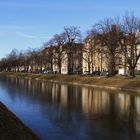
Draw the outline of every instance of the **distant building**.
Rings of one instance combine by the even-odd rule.
[[[44,67],[44,70],[52,70],[53,73],[55,73],[68,74],[68,70],[71,69],[71,74],[81,74],[82,72],[82,60],[83,62],[82,56],[83,44],[78,43],[74,43],[76,44],[73,44],[71,50],[69,49],[69,45],[66,44],[66,45],[60,47],[56,46],[51,46],[47,48],[44,49],[43,52],[44,53],[46,54],[46,64],[42,67]],[[71,55],[71,57],[68,56]],[[60,68],[60,73],[59,71]],[[68,64],[69,63],[71,64]]]
[[[90,39],[90,38],[86,40],[84,45],[83,52],[83,69],[83,73],[88,74],[102,74],[106,73],[109,69],[108,68],[109,61],[108,57],[109,58],[106,47],[104,45],[103,47],[101,43],[97,43],[95,42],[99,40],[94,40],[94,36],[93,38]],[[120,74],[121,75],[128,75],[129,73],[130,72],[128,63],[126,61],[128,60],[126,60],[124,52],[121,49],[121,47],[118,47],[116,51],[117,51],[117,55],[115,57],[115,61],[116,65],[115,70],[116,68],[116,73]],[[140,60],[139,58],[136,68],[136,74],[140,74]],[[137,55],[140,51],[140,45],[137,44],[137,47],[135,51],[137,51]],[[139,36],[137,42],[140,43],[140,32],[139,32],[135,34],[138,36]],[[129,42],[124,42],[127,44],[128,44],[126,49],[128,49],[128,52],[129,52],[130,47],[129,44]],[[128,41],[129,36],[130,35],[126,36],[126,40],[124,41]]]

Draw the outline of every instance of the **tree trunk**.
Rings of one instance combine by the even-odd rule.
[[[135,77],[136,76],[135,73],[135,67],[131,67],[130,70],[130,76]]]
[[[115,56],[112,54],[110,54],[109,67],[109,76],[115,76],[115,67],[116,65],[115,60]]]
[[[62,63],[58,64],[59,74],[61,74],[61,64]]]

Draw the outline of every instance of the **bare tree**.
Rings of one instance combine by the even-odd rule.
[[[8,65],[9,65],[9,69],[10,69],[15,72],[17,71],[18,62],[17,64],[18,56],[18,51],[15,49],[13,49],[9,54],[7,57]]]
[[[128,65],[130,73],[130,77],[131,76],[135,77],[135,71],[137,64],[138,61],[140,57],[140,52],[138,46],[139,48],[140,40],[140,31],[139,33],[140,25],[140,19],[135,17],[133,14],[131,15],[126,14],[124,17],[124,19],[122,27],[123,36],[121,42],[121,47],[124,54],[125,63],[125,67],[126,67],[128,63]]]
[[[42,53],[44,54],[42,55],[46,58],[44,60],[46,61],[44,61],[46,66],[45,66],[47,70],[49,70],[53,71],[54,59],[54,40],[52,39],[48,41],[49,42],[44,43],[43,47],[45,48]]]
[[[20,51],[18,56],[17,61],[18,70],[21,71],[25,71],[25,61],[26,63],[25,58],[25,53],[22,51]],[[23,70],[23,68],[24,68],[24,69]]]
[[[87,62],[88,66],[88,70],[89,72],[93,72],[94,70],[95,60],[94,55],[95,57],[95,53],[97,53],[97,44],[98,46],[97,32],[95,30],[91,29],[92,30],[88,31],[88,35],[86,37],[84,43],[85,41],[85,47],[83,49],[83,59]]]
[[[62,62],[63,62],[65,58],[64,59],[66,51],[65,50],[64,46],[66,41],[65,34],[63,33],[59,34],[54,35],[54,39],[53,37],[55,45],[54,50],[54,56],[55,62],[58,66],[59,72],[60,75],[61,73]]]
[[[11,70],[11,69],[8,62],[7,58],[2,58],[0,62],[0,70],[3,71],[7,71]]]
[[[31,49],[27,52],[28,54],[28,64],[29,66],[28,71],[33,72],[39,72],[39,64],[40,60],[39,51],[34,49],[31,50]]]
[[[97,24],[98,32],[99,30],[99,35],[98,37],[100,41],[101,46],[104,46],[104,51],[106,54],[106,56],[108,64],[109,76],[113,76],[115,75],[116,65],[116,60],[119,55],[118,56],[119,52],[119,42],[121,38],[121,32],[119,23],[114,21],[113,19],[107,19],[103,21],[101,21],[101,22]]]
[[[73,55],[72,51],[72,47],[73,48],[75,43],[77,43],[81,41],[81,33],[79,29],[77,27],[73,26],[71,27],[64,27],[64,33],[66,38],[66,42],[67,46],[68,46],[66,51],[68,58],[68,74],[74,73],[73,72],[73,60],[72,53]]]

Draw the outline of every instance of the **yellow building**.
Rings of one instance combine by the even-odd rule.
[[[89,40],[85,41],[83,52],[83,74],[92,74],[99,75],[105,72],[106,74],[108,70],[109,61],[109,58],[106,47],[100,45],[100,43],[96,45],[93,44],[97,44],[92,40],[92,42],[89,38]],[[116,67],[115,66],[116,71],[116,74],[124,75],[128,75],[129,73],[129,65],[127,63],[128,60],[125,59],[125,55],[123,51],[122,52],[121,47],[118,47],[117,50],[117,55],[115,57],[116,61],[115,59]],[[136,74],[140,74],[140,60],[139,58],[137,63],[136,70]],[[140,51],[140,45],[137,45],[137,55]],[[127,52],[129,56],[129,50],[130,48],[128,44],[127,47],[128,51]]]
[[[90,73],[88,74],[93,74],[95,72],[102,72],[107,71],[107,59],[104,57],[106,57],[104,52],[104,48],[98,45],[99,46],[93,46],[90,42],[86,41],[88,42],[85,42],[83,52],[83,74]]]

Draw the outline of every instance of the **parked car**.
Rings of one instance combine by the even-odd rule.
[[[108,76],[109,72],[108,74],[108,71],[102,71],[100,74],[100,76]]]
[[[90,71],[84,71],[83,75],[91,75]]]
[[[52,74],[54,72],[51,70],[46,70],[42,72],[45,74]]]
[[[99,71],[94,71],[92,74],[96,76],[99,76],[101,72]]]

